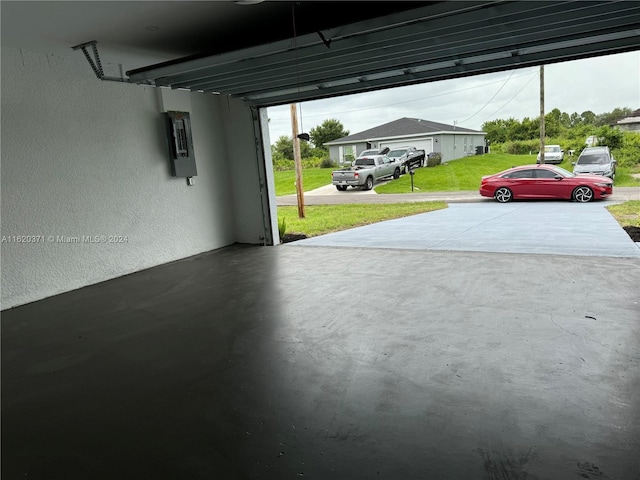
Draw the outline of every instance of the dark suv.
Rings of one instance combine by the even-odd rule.
[[[576,162],[572,163],[574,164],[573,173],[580,174],[593,174],[607,176],[613,180],[615,178],[616,166],[616,162],[611,153],[609,147],[605,146],[598,146],[596,147],[588,147],[584,148]]]

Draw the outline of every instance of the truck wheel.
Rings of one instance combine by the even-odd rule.
[[[393,178],[396,179],[398,179],[400,176],[400,169],[398,168],[396,168],[394,172]]]
[[[336,185],[337,190],[340,191],[345,191],[347,190],[347,186],[345,185]]]
[[[371,190],[373,187],[373,178],[371,177],[367,177],[364,187],[364,190]]]

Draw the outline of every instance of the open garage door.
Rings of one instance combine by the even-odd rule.
[[[421,138],[419,139],[409,139],[389,141],[380,142],[379,147],[388,147],[392,149],[397,147],[412,146],[416,147],[418,149],[424,149],[426,154],[433,152],[433,138]]]

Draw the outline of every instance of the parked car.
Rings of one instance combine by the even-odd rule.
[[[425,165],[425,151],[412,146],[407,146],[403,147],[397,147],[391,150],[387,154],[388,157],[402,165],[402,173],[408,173],[411,169],[421,167]]]
[[[482,177],[479,193],[483,196],[495,198],[498,202],[505,203],[515,199],[565,199],[580,202],[588,202],[594,199],[603,199],[613,194],[613,180],[601,176],[585,174],[578,175],[557,166],[543,164],[541,165],[527,165],[511,168],[492,175]]]
[[[544,162],[551,164],[558,164],[562,162],[564,158],[564,150],[558,145],[545,145],[544,150]],[[537,156],[537,163],[541,163],[541,156],[540,151]]]
[[[590,174],[606,176],[615,180],[616,166],[617,162],[613,157],[608,146],[597,146],[595,147],[585,147],[574,164],[573,172],[577,174],[589,173]]]

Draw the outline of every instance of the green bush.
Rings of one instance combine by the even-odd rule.
[[[325,158],[314,157],[310,157],[301,160],[301,165],[303,169],[328,168],[334,166],[333,162],[330,166],[324,167],[322,165],[324,161],[325,164],[327,160],[332,163],[331,159]],[[283,159],[273,159],[273,163],[274,171],[278,171],[295,170],[295,163],[293,160]]]
[[[612,154],[617,161],[619,166],[626,167],[632,167],[640,166],[640,133],[634,132],[622,132],[622,146],[616,149],[612,149]]]
[[[280,171],[293,170],[295,169],[295,165],[293,160],[281,159],[274,159],[273,161],[273,165],[274,171]]]
[[[524,140],[522,141],[508,141],[502,144],[494,145],[491,147],[493,152],[497,153],[495,149],[498,147],[501,153],[504,153],[518,155],[526,155],[532,153],[538,153],[540,145],[539,140]]]
[[[322,159],[320,163],[320,168],[333,168],[337,167],[337,164],[330,158],[326,157]]]
[[[440,152],[433,152],[428,155],[426,165],[428,167],[434,167],[441,164],[442,162],[442,156]]]

